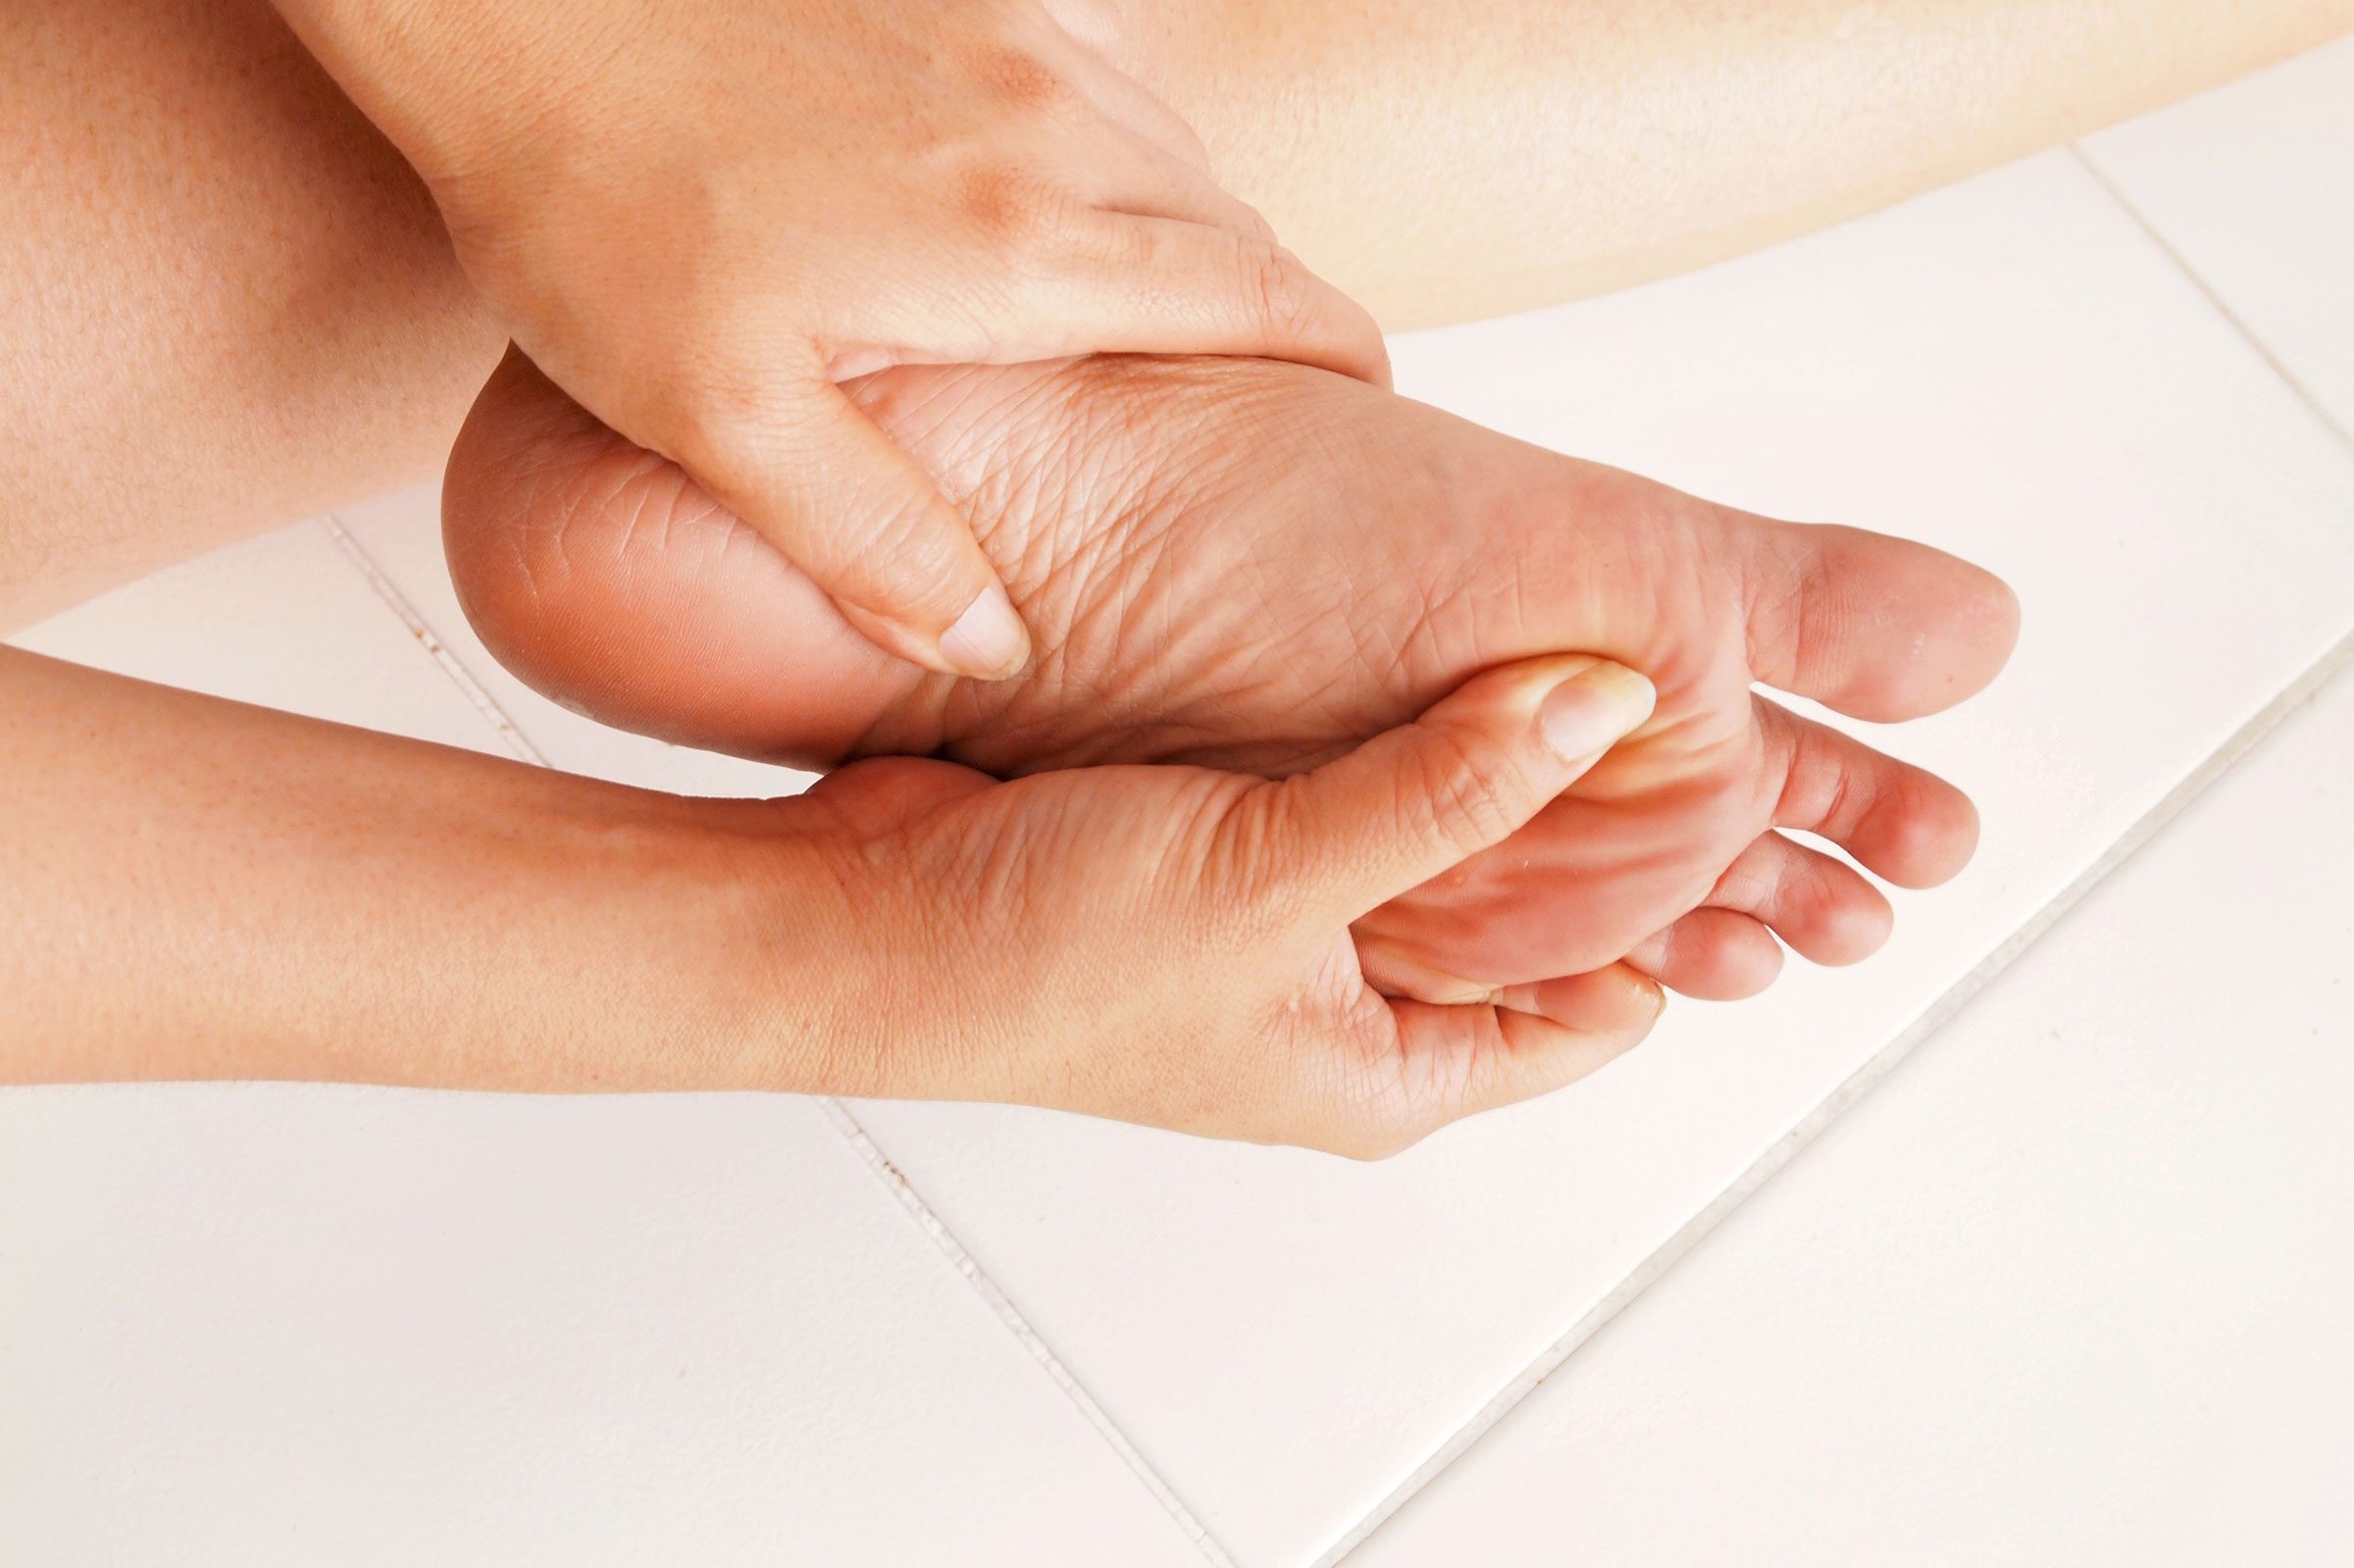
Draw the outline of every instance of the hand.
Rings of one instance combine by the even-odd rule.
[[[1365,982],[1348,927],[1355,918],[1515,832],[1651,710],[1649,684],[1618,666],[1575,656],[1531,661],[1479,675],[1419,718],[1318,769],[1280,783],[1189,767],[1110,767],[1052,773],[1005,784],[950,763],[903,759],[861,762],[830,776],[805,796],[778,803],[862,922],[844,951],[882,955],[870,1039],[855,1054],[872,1064],[870,1081],[838,1085],[858,1092],[1034,1103],[1213,1136],[1298,1143],[1359,1156],[1388,1154],[1459,1116],[1555,1089],[1634,1044],[1661,1010],[1657,988],[1623,968],[1549,985],[1507,987],[1449,1007],[1384,999]]]
[[[523,350],[568,394],[631,441],[677,462],[826,590],[850,625],[898,656],[951,675],[1008,677],[1027,660],[1028,634],[967,525],[923,472],[841,393],[838,379],[900,363],[1006,362],[1115,350],[1264,354],[1384,379],[1387,361],[1373,321],[1280,249],[1259,216],[1218,187],[1191,131],[1102,55],[1113,13],[1099,0],[717,0],[658,7],[634,0],[281,0],[295,30],[420,173],[438,204],[464,267]]]
[[[751,1089],[1016,1100],[1206,1133],[1384,1154],[1450,1119],[1563,1084],[1637,1041],[1660,1007],[1657,989],[1625,970],[1443,1007],[1386,1004],[1365,986],[1347,929],[1355,914],[1511,832],[1650,709],[1641,678],[1592,659],[1550,658],[1483,674],[1420,719],[1313,773],[1281,783],[1178,766],[1085,769],[1000,784],[949,763],[865,762],[786,800],[691,800],[179,692],[0,647],[0,795],[15,831],[2,836],[0,1084],[132,1079],[300,1079],[533,1091]]]
[[[1938,550],[1854,530],[1774,523],[1513,441],[1376,389],[1263,362],[1095,360],[1060,368],[892,373],[858,387],[859,398],[966,500],[1045,644],[1023,681],[977,688],[888,664],[834,620],[808,583],[675,469],[651,464],[571,411],[520,361],[496,377],[451,458],[445,533],[468,612],[495,651],[535,683],[614,722],[693,743],[821,765],[846,754],[947,752],[996,772],[1111,760],[1177,760],[1287,775],[1394,725],[1490,662],[1583,649],[1646,672],[1660,691],[1656,717],[1504,849],[1475,859],[1363,923],[1367,953],[1388,986],[1433,997],[1590,970],[1624,957],[1673,988],[1714,997],[1751,993],[1779,969],[1775,934],[1817,961],[1851,962],[1877,947],[1892,920],[1885,897],[1850,866],[1786,835],[1819,834],[1890,883],[1928,886],[1958,872],[1975,843],[1975,813],[1958,789],[1752,692],[1763,682],[1875,721],[1917,717],[1964,699],[1993,678],[2015,635],[2017,605],[2000,581]],[[523,492],[498,478],[517,467],[543,477]]]

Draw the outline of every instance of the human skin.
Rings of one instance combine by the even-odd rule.
[[[1162,0],[1130,14],[1124,63],[1194,124],[1223,183],[1264,210],[1290,246],[1395,329],[1578,296],[1717,258],[1866,209],[2254,69],[2354,26],[2354,0],[1811,0],[1660,5],[1649,0],[1472,0],[1440,8],[1386,0]],[[427,190],[261,0],[21,0],[0,12],[0,141],[26,153],[0,167],[0,342],[12,374],[0,379],[0,629],[22,625],[163,564],[434,473],[506,340],[461,274]]]
[[[11,373],[0,384],[13,440],[0,453],[0,628],[23,625],[162,564],[432,472],[504,341],[464,281],[426,191],[259,0],[186,6],[172,0],[25,0],[0,14],[0,136],[26,153],[0,170],[11,223],[0,227],[0,324]],[[2162,15],[2194,48],[2122,47],[2158,10],[2051,0],[2015,16],[2082,20],[2073,49],[2005,52],[1990,79],[1910,73],[1915,92],[1812,173],[1813,143],[1793,142],[1766,181],[1738,127],[1820,117],[1823,51],[1870,64],[1807,6],[1673,12],[1522,58],[1560,91],[1523,85],[1510,125],[1560,127],[1586,148],[1567,201],[1514,195],[1527,173],[1498,177],[1485,83],[1463,76],[1455,112],[1429,95],[1450,75],[1412,51],[1417,110],[1359,125],[1348,110],[1369,78],[1254,41],[1266,10],[1188,0],[1163,14],[1200,63],[1210,39],[1258,73],[1238,89],[1158,79],[1213,145],[1224,181],[1271,208],[1297,249],[1403,326],[1431,299],[1457,310],[1606,285],[1766,239],[2022,149],[2020,137],[1937,139],[1998,81],[1997,101],[2101,102],[2103,115],[2145,108],[2342,29],[2344,7],[2169,5]],[[149,796],[178,799],[227,772],[259,790],[273,753],[240,727],[235,766],[166,720],[185,698],[123,684],[123,723],[106,730],[58,722],[58,758],[99,765],[142,732],[191,742],[139,754]],[[12,909],[87,952],[106,952],[126,935],[66,874],[12,878]],[[1640,133],[1600,134],[1602,105],[1631,126],[1675,119],[1684,190],[1737,187],[1739,222],[1707,227],[1707,245],[1687,244],[1694,206],[1654,190],[1658,164]],[[62,858],[28,868],[92,865],[120,846],[118,829],[87,790],[57,797],[42,834]],[[157,824],[148,856],[218,871],[185,928],[199,931],[254,868],[218,860],[201,824]],[[425,787],[421,752],[333,731],[321,746],[365,762],[376,792]],[[293,931],[325,930],[352,907],[349,883],[320,874],[292,887]],[[1911,6],[1868,34],[1919,59],[1961,10]],[[417,856],[380,861],[380,890],[425,901],[453,874],[451,863]],[[198,987],[178,997],[183,1037],[199,1037],[220,996]],[[1425,229],[1377,205],[1366,167],[1383,187],[1444,219]],[[1256,143],[1253,129],[1276,95],[1291,107],[1282,136]],[[575,980],[545,965],[506,978],[545,994]],[[1465,229],[1490,198],[1544,211]],[[1750,48],[1792,67],[1765,77],[1733,65]],[[1694,58],[1717,64],[1710,92],[1686,90]],[[290,942],[279,979],[308,986],[300,953]],[[120,978],[80,975],[79,1003]],[[283,859],[298,868],[320,845],[292,840]],[[1499,278],[1539,280],[1521,293],[1481,284]],[[1449,266],[1473,279],[1449,302]],[[2077,88],[2095,77],[2118,89],[2087,97]],[[13,702],[24,663],[6,655]],[[1377,265],[1368,228],[1397,260]],[[15,823],[22,781],[5,796]]]
[[[0,871],[13,895],[0,909],[0,1083],[166,1078],[306,1079],[506,1090],[757,1089],[1020,1101],[1202,1133],[1381,1156],[1462,1115],[1559,1087],[1637,1041],[1659,1012],[1657,991],[1624,969],[1455,1007],[1385,999],[1364,983],[1347,926],[1358,913],[1513,831],[1649,708],[1650,690],[1628,671],[1560,656],[1487,672],[1411,723],[1319,770],[1278,784],[1201,768],[1105,768],[1003,784],[950,763],[892,758],[849,767],[802,796],[774,801],[686,800],[177,692],[0,648],[0,795],[11,807]]]
[[[1610,290],[1746,252],[2060,143],[2328,40],[2354,28],[2354,0],[1125,0],[1128,67],[1198,128],[1224,184],[1258,208],[1307,263],[1398,329],[1520,310]]]
[[[891,371],[856,387],[859,402],[955,495],[1042,641],[1030,671],[989,685],[939,679],[875,654],[800,574],[678,469],[613,435],[513,354],[486,388],[453,453],[444,488],[445,544],[468,616],[502,661],[572,707],[675,740],[824,768],[860,754],[943,754],[999,774],[1100,763],[1180,761],[1281,775],[1319,762],[1407,718],[1483,667],[1556,649],[1594,652],[1645,672],[1659,687],[1658,712],[1516,839],[1361,922],[1383,982],[1422,995],[1471,994],[1633,960],[1675,989],[1723,998],[1760,989],[1780,964],[1769,927],[1810,958],[1847,963],[1877,947],[1891,918],[1886,900],[1851,868],[1773,830],[1821,834],[1891,883],[1929,886],[1957,873],[1976,843],[1975,813],[1955,787],[1751,693],[1760,683],[1878,722],[1915,718],[1967,698],[1994,677],[2016,637],[2016,601],[1999,580],[1937,549],[1856,530],[1772,523],[1522,443],[1359,382],[1274,362],[1095,358],[1056,366]]]
[[[614,0],[276,0],[281,15],[430,187],[469,278],[509,333],[555,381],[609,425],[680,463],[825,588],[851,622],[897,655],[952,675],[999,678],[1025,661],[1024,631],[961,518],[837,388],[842,377],[902,363],[1004,363],[1103,351],[1269,355],[1387,379],[1387,354],[1372,317],[1283,250],[1261,217],[1218,187],[1189,127],[1090,42],[1110,21],[1100,0],[704,0],[681,7]]]

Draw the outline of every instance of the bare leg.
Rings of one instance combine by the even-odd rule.
[[[1843,0],[1659,4],[1652,0],[1472,0],[1442,6],[1393,0],[1166,0],[1137,10],[1137,67],[1200,126],[1232,184],[1262,204],[1308,261],[1374,304],[1392,326],[1523,306],[1624,283],[1778,238],[2219,80],[2354,25],[2354,0],[1900,0],[1865,11]],[[0,14],[0,143],[31,151],[0,173],[9,221],[0,229],[0,631],[171,560],[432,471],[498,352],[498,337],[463,286],[422,188],[296,46],[263,0],[20,0]]]
[[[1392,329],[1523,309],[1616,288],[1747,251],[2030,153],[2259,68],[2354,28],[2354,0],[1130,0],[1132,69],[1199,128],[1224,180],[1260,208],[1309,264],[1368,306]]]
[[[437,463],[502,345],[452,264],[435,213],[407,169],[316,69],[262,0],[21,0],[0,15],[0,632],[172,560],[425,475]]]

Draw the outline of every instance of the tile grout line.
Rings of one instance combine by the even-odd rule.
[[[2049,901],[1838,1087],[1713,1200],[1685,1223],[1474,1415],[1309,1567],[1334,1568],[1380,1529],[1390,1516],[1464,1453],[1608,1322],[1664,1273],[1844,1112],[1864,1097],[1926,1037],[1935,1033],[2112,871],[2139,848],[2285,717],[2354,659],[2354,635],[2348,635],[2266,705],[2113,843],[2088,870]],[[2354,435],[2077,141],[2064,148],[2080,170],[2338,443],[2354,452]]]
[[[1116,1455],[1213,1568],[1235,1568],[1234,1561],[1090,1393],[1041,1335],[845,1106],[833,1096],[809,1096],[875,1178],[886,1188],[935,1248],[1072,1405],[1086,1424]],[[532,766],[553,769],[553,762],[527,737],[490,692],[469,673],[337,516],[331,512],[319,520],[382,603],[395,615],[444,675],[500,737],[510,754]]]
[[[395,616],[451,683],[494,732],[511,756],[535,766],[548,769],[553,765],[525,735],[486,688],[472,677],[335,514],[331,512],[319,519],[323,527],[380,601]]]
[[[2180,250],[2079,143],[2072,142],[2066,148],[2082,172],[2111,200],[2176,271],[2183,276],[2241,340],[2341,444],[2354,451],[2354,435],[2192,264]]]
[[[2094,863],[2024,921],[1839,1085],[1513,1378],[1398,1486],[1310,1564],[1310,1568],[1337,1568],[1420,1492],[1474,1446],[1517,1405],[1825,1131],[1886,1080],[1916,1049],[1938,1033],[2125,861],[2140,852],[2158,834],[2330,681],[2354,667],[2354,632],[2349,632],[2257,712],[2111,843]]]
[[[1026,1350],[1104,1442],[1116,1453],[1209,1563],[1219,1568],[1235,1568],[1234,1560],[1139,1451],[1021,1312],[840,1100],[825,1096],[817,1102],[878,1178],[893,1193],[945,1257]]]
[[[1583,1345],[1944,1026],[2094,889],[2330,679],[2354,662],[2354,634],[2348,634],[2272,699],[2104,850],[2089,868],[2050,899],[1854,1072],[1625,1277],[1309,1566],[1336,1568],[1414,1495],[1458,1460]],[[846,1108],[829,1096],[817,1099],[831,1121],[945,1257],[1212,1565],[1233,1568],[1232,1560]],[[2354,437],[2077,142],[2065,149],[2084,173],[2337,441],[2354,452]],[[519,759],[543,767],[551,765],[446,648],[332,512],[324,524],[363,577]]]

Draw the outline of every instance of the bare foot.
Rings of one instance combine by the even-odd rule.
[[[936,752],[998,774],[1104,761],[1181,761],[1287,775],[1410,718],[1479,669],[1553,650],[1598,653],[1647,673],[1660,692],[1654,719],[1521,834],[1361,924],[1369,970],[1386,986],[1432,1001],[1601,969],[1621,960],[1691,995],[1748,995],[1779,971],[1775,933],[1808,958],[1848,963],[1878,947],[1892,919],[1885,897],[1845,863],[1773,830],[1820,834],[1891,884],[1929,886],[1957,873],[1975,846],[1975,812],[1955,787],[1752,694],[1758,682],[1872,721],[1937,712],[1982,688],[2009,655],[2017,605],[1998,579],[1932,548],[1854,530],[1773,523],[1512,440],[1413,402],[1329,375],[1261,361],[1097,359],[1051,366],[896,371],[864,382],[859,398],[966,509],[1035,633],[1039,655],[1025,677],[993,684],[952,682],[880,656],[777,552],[669,466],[588,421],[514,355],[493,379],[450,460],[445,535],[466,609],[494,652],[544,691],[611,722],[696,745],[822,767],[854,755]]]

